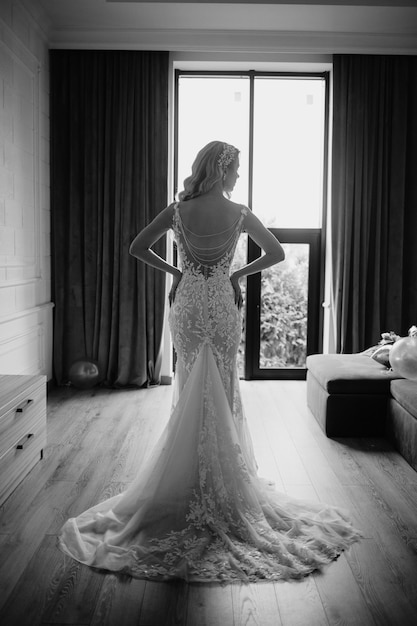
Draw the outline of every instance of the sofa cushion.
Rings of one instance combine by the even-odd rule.
[[[400,379],[391,381],[391,386],[390,388],[392,397],[405,409],[417,419],[417,381],[413,381],[405,379]]]
[[[393,372],[369,357],[359,354],[319,354],[307,356],[307,368],[313,375],[319,383],[329,394],[336,393],[348,394],[352,393],[359,394],[389,394],[391,381],[398,378]]]

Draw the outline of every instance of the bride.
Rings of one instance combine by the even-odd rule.
[[[332,560],[360,536],[344,513],[334,507],[296,500],[274,490],[272,486],[259,477],[240,397],[236,360],[241,330],[240,308],[242,301],[239,279],[284,260],[284,251],[279,242],[246,207],[233,203],[228,199],[238,177],[239,153],[234,146],[213,140],[199,152],[177,202],[164,209],[131,243],[130,253],[153,267],[172,274],[169,322],[177,359],[173,405],[170,419],[153,452],[128,490],[93,507],[65,524],[60,535],[60,548],[75,559],[90,566],[127,573],[134,577],[158,580],[177,578],[198,582],[218,582],[280,580],[302,577]],[[245,230],[264,252],[263,256],[229,274],[238,237]],[[169,230],[173,230],[178,248],[181,269],[174,267],[153,252],[150,247]]]

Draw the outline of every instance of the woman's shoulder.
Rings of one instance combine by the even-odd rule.
[[[173,202],[160,211],[156,216],[152,222],[154,225],[167,230],[171,228],[174,219],[176,203]]]
[[[232,211],[237,214],[245,214],[249,211],[248,207],[242,204],[236,203],[232,201],[225,198],[225,201],[230,209]]]
[[[160,214],[162,216],[168,217],[173,217],[177,209],[179,203],[177,202],[172,202],[161,211]]]
[[[245,205],[232,202],[233,207],[233,211],[235,214],[237,220],[240,217],[242,221],[244,221],[248,213],[250,213],[250,212],[249,208]]]

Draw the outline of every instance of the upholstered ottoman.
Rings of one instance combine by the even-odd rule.
[[[307,357],[307,403],[317,421],[329,437],[346,437],[381,436],[385,434],[387,410],[390,397],[390,382],[398,377],[388,369],[371,358],[360,354],[320,354]]]
[[[389,413],[387,425],[387,434],[395,447],[415,470],[417,470],[417,382],[404,379],[394,380],[390,384],[391,396],[389,403]]]

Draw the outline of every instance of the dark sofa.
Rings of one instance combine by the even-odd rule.
[[[396,375],[390,370],[369,357],[359,354],[328,354],[307,356],[307,403],[317,421],[329,437],[358,437],[387,436],[412,467],[417,470],[417,382],[404,379]]]

